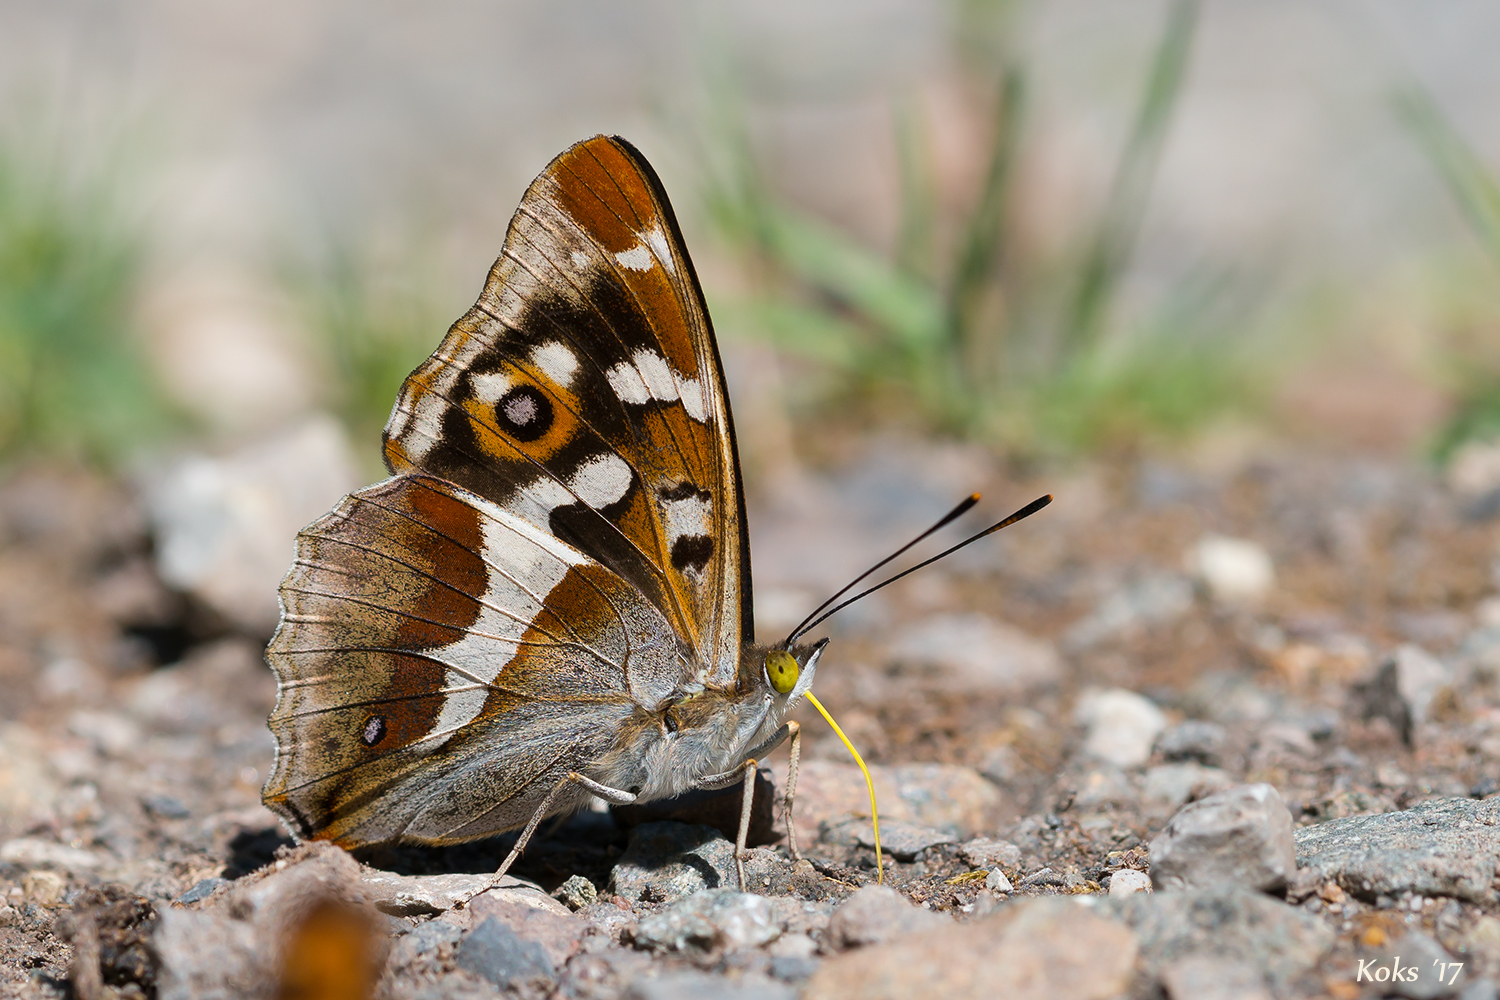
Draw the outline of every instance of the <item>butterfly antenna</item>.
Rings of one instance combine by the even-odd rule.
[[[836,605],[812,620],[799,626],[788,640],[789,644],[840,610],[926,566],[938,561],[979,540],[1035,513],[1049,504],[1054,498],[1049,494],[1035,500],[1007,517],[957,544]],[[894,554],[891,558],[910,548],[909,544]],[[934,528],[920,536],[918,540],[931,532]],[[890,561],[889,557],[876,567]],[[939,523],[946,523],[951,517]]]
[[[904,553],[972,508],[980,499],[980,494],[976,492],[968,496],[937,522],[907,543],[878,562],[856,577],[812,611],[791,631],[784,645],[789,646],[810,627],[809,623],[825,609],[863,580]]]

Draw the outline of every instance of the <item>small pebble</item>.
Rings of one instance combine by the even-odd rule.
[[[1088,755],[1123,768],[1135,767],[1149,759],[1154,741],[1166,726],[1166,718],[1156,705],[1142,695],[1124,689],[1088,690],[1080,699],[1075,712],[1075,720],[1087,728],[1083,750]]]
[[[1013,887],[1009,880],[1001,869],[995,868],[990,871],[986,877],[984,884],[985,888],[992,892],[1007,893],[1014,892]]]
[[[1185,721],[1169,727],[1161,732],[1157,738],[1155,748],[1166,760],[1174,762],[1193,761],[1208,766],[1219,765],[1227,739],[1227,729],[1218,723],[1197,719]]]
[[[1188,557],[1189,568],[1216,600],[1225,603],[1247,603],[1261,600],[1274,585],[1274,567],[1270,556],[1262,546],[1252,541],[1208,534],[1199,541]]]
[[[726,889],[706,889],[679,900],[664,910],[641,919],[633,937],[637,947],[671,951],[751,948],[763,945],[777,938],[783,930],[769,899],[763,896]]]
[[[572,875],[553,891],[552,896],[562,902],[573,911],[578,911],[598,901],[598,890],[591,881],[580,875]]]
[[[1109,893],[1110,897],[1120,897],[1142,892],[1152,892],[1152,886],[1151,877],[1145,873],[1132,869],[1119,869],[1110,876]]]
[[[218,877],[209,877],[201,880],[177,898],[175,902],[182,904],[189,904],[198,902],[211,896],[217,888],[228,883],[226,879]]]

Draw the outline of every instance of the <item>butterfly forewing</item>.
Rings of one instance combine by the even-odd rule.
[[[423,471],[455,482],[566,541],[632,583],[670,622],[711,680],[733,677],[741,643],[750,637],[748,553],[728,401],[702,295],[666,197],[649,164],[622,139],[597,137],[568,149],[545,169],[525,194],[479,301],[403,386],[386,433],[386,459],[393,472]]]

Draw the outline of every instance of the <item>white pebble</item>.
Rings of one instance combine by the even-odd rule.
[[[1113,897],[1130,895],[1140,892],[1152,892],[1151,877],[1145,873],[1132,869],[1121,869],[1111,874],[1109,888],[1109,895]]]
[[[1226,603],[1254,602],[1264,597],[1274,585],[1274,567],[1270,556],[1262,546],[1252,541],[1209,534],[1201,539],[1188,556],[1188,568],[1204,585],[1216,600]]]
[[[1139,694],[1124,689],[1090,690],[1083,692],[1075,711],[1075,721],[1087,728],[1084,753],[1123,768],[1133,767],[1143,763],[1150,757],[1154,740],[1168,725],[1165,716],[1150,700]]]

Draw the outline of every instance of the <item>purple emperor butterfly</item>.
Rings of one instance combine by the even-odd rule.
[[[389,479],[353,494],[299,535],[295,563],[281,586],[282,622],[267,651],[280,691],[269,725],[279,746],[263,799],[298,835],[351,847],[396,841],[446,845],[525,828],[494,880],[508,868],[542,819],[582,808],[592,795],[620,805],[743,782],[745,802],[736,853],[741,875],[756,761],[790,736],[792,768],[787,785],[788,847],[799,857],[790,819],[799,744],[798,725],[784,716],[809,690],[826,641],[754,644],[747,524],[728,396],[702,293],[664,190],[645,158],[623,139],[599,136],[573,146],[551,162],[525,193],[480,298],[402,387],[384,436]]]

